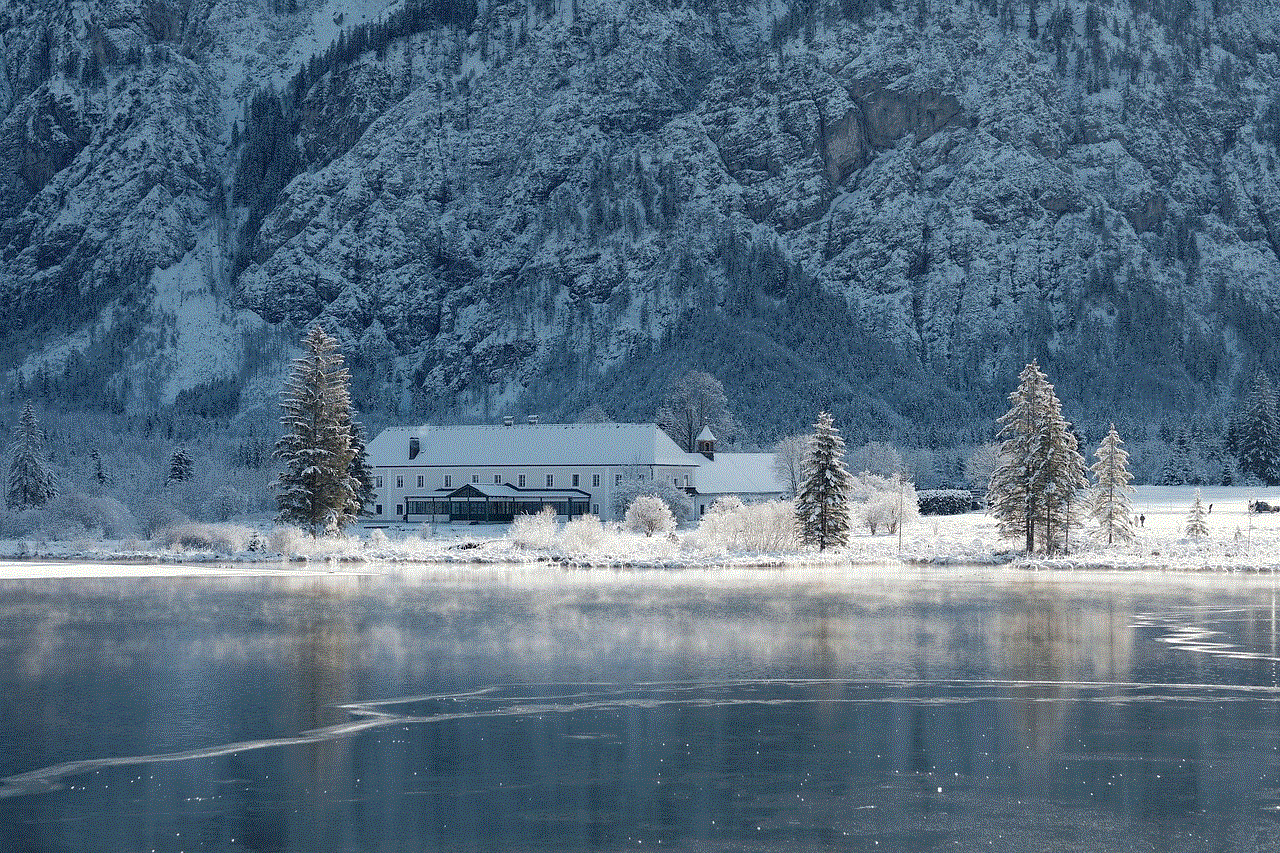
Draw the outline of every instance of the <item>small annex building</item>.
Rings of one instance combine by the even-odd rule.
[[[547,505],[565,519],[589,514],[615,521],[614,491],[637,480],[663,481],[687,493],[699,516],[719,496],[735,493],[745,501],[780,497],[785,491],[772,473],[771,454],[716,453],[714,436],[708,429],[697,439],[698,453],[685,453],[657,424],[542,424],[531,418],[529,423],[493,425],[395,427],[384,430],[367,445],[366,454],[374,476],[375,499],[370,523],[417,522],[509,522],[517,515],[537,512]]]

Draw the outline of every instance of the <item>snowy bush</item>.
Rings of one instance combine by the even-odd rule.
[[[938,489],[934,490],[922,490],[917,493],[919,505],[919,511],[921,515],[956,515],[968,512],[977,508],[970,492],[966,490],[954,489]]]
[[[566,553],[583,554],[597,553],[607,540],[608,535],[600,519],[592,515],[584,515],[570,520],[565,523],[560,534],[561,547]]]
[[[624,524],[627,529],[652,537],[656,533],[666,534],[674,530],[676,522],[675,518],[667,504],[662,498],[652,495],[641,495],[635,499],[627,509],[624,518]]]
[[[312,537],[309,533],[290,525],[278,525],[273,527],[268,538],[268,543],[271,551],[277,553],[290,556],[300,555],[310,549]]]
[[[238,525],[188,522],[159,531],[155,538],[169,548],[186,550],[205,551],[232,554],[246,551],[255,532],[253,529]]]
[[[226,522],[238,515],[245,513],[248,507],[248,501],[245,495],[232,487],[224,487],[202,504],[202,513],[203,517],[219,522]]]
[[[189,520],[187,516],[175,508],[162,496],[152,496],[146,497],[136,509],[138,522],[143,536],[151,539],[160,530],[176,526]]]
[[[863,472],[855,478],[852,493],[856,502],[850,505],[851,521],[866,527],[873,536],[880,532],[896,533],[900,523],[910,523],[919,519],[919,503],[914,486],[910,483],[904,483],[900,486],[894,481]]]
[[[137,530],[137,521],[126,506],[112,497],[75,492],[57,496],[41,508],[6,514],[0,519],[0,537],[17,538],[33,535],[52,540],[67,540],[85,537],[119,539],[134,535]]]
[[[518,515],[513,520],[508,533],[508,537],[512,543],[519,547],[532,550],[550,550],[555,542],[558,526],[556,522],[554,509],[548,506],[535,514]]]
[[[621,482],[614,490],[613,505],[615,516],[623,515],[639,496],[652,496],[660,498],[667,506],[675,518],[682,523],[691,521],[694,517],[693,506],[687,494],[675,486],[663,480],[634,480]]]
[[[760,553],[782,553],[800,550],[800,539],[796,521],[794,501],[780,500],[744,505],[735,498],[733,502],[718,500],[704,516],[692,539],[701,547],[729,551]]]
[[[390,545],[390,541],[385,532],[381,529],[375,528],[368,533],[367,540],[368,547],[375,549],[384,549]]]

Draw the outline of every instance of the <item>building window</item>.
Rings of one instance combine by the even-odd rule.
[[[554,474],[546,474],[546,488],[552,488],[554,484]]]
[[[579,487],[579,474],[572,474],[572,487]]]
[[[383,511],[381,504],[375,504],[375,515],[382,515]]]
[[[684,486],[687,487],[689,486],[689,475],[685,473],[684,478]]]
[[[403,514],[402,505],[397,504],[396,507],[396,513],[394,513],[398,516],[401,516]]]
[[[493,484],[501,484],[501,474],[493,474]]]
[[[615,486],[620,485],[622,478],[622,474],[615,474]]]
[[[417,488],[422,489],[424,486],[424,475],[417,475]]]
[[[478,474],[473,474],[472,479],[472,483],[474,483],[478,484],[480,481],[480,475]]]
[[[592,514],[599,516],[599,508],[598,504],[592,504]]]
[[[375,488],[379,488],[379,489],[383,487],[383,479],[380,475],[375,478]]]
[[[592,487],[600,487],[600,474],[592,474]]]
[[[674,477],[673,478],[673,485],[678,487],[679,485],[679,479]]]
[[[523,488],[526,484],[526,475],[521,473],[518,477],[518,487]]]
[[[396,476],[396,488],[398,489],[403,488],[403,476]]]
[[[452,480],[451,475],[444,475],[444,479],[443,484],[445,488],[451,487]]]

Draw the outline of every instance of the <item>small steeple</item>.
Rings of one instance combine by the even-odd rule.
[[[716,438],[708,426],[704,426],[702,430],[698,435],[695,442],[696,451],[704,455],[708,460],[714,460]]]

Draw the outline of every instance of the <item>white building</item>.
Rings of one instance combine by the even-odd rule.
[[[371,522],[418,521],[510,521],[514,515],[535,512],[548,504],[566,518],[590,513],[611,521],[615,489],[633,480],[664,481],[689,494],[698,515],[721,494],[736,494],[746,501],[782,496],[783,488],[772,473],[771,454],[715,453],[715,437],[706,429],[698,440],[699,453],[685,453],[655,424],[531,424],[399,427],[385,430],[366,446],[367,457],[374,475],[375,497]]]

